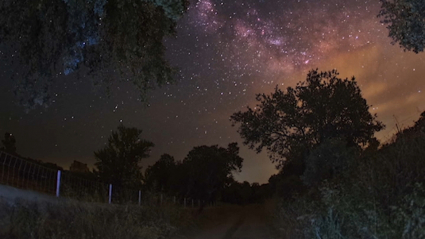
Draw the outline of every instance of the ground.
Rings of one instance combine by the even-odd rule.
[[[227,206],[207,208],[199,217],[198,228],[186,233],[186,235],[179,238],[183,239],[273,239],[277,238],[270,224],[270,213],[265,204],[254,204],[256,205],[238,206]]]
[[[256,204],[243,206],[231,205],[225,205],[209,207],[205,208],[202,213],[198,213],[197,209],[187,208],[193,212],[193,217],[194,225],[183,232],[182,235],[172,239],[273,239],[278,238],[275,234],[271,226],[271,211],[273,207],[269,202],[265,204]],[[22,198],[28,200],[39,202],[45,201],[50,202],[61,202],[63,198],[57,198],[53,196],[40,193],[33,191],[19,189],[12,187],[0,185],[0,197],[10,203],[13,203],[16,198]]]

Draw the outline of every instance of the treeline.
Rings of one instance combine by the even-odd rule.
[[[226,148],[215,146],[201,146],[193,148],[182,161],[176,161],[172,156],[165,154],[153,165],[146,169],[144,181],[148,190],[200,200],[206,204],[218,201],[237,204],[258,203],[271,195],[268,185],[266,184],[260,186],[258,183],[238,182],[234,180],[232,173],[241,170],[243,159],[238,156],[239,149],[236,143],[232,143]],[[201,202],[201,207],[204,206]]]
[[[226,203],[242,205],[257,203],[264,203],[265,200],[271,198],[274,192],[270,187],[268,183],[264,184],[254,183],[250,184],[249,182],[245,181],[241,183],[236,181],[234,181],[223,190],[221,194],[221,201]]]
[[[144,194],[161,194],[180,201],[186,200],[190,201],[194,200],[201,209],[206,205],[219,201],[238,204],[257,203],[261,202],[272,194],[267,184],[263,185],[256,183],[251,184],[247,182],[240,183],[234,180],[232,173],[241,170],[243,161],[239,154],[239,148],[237,143],[230,143],[226,148],[215,145],[194,147],[182,161],[175,160],[173,156],[164,153],[154,165],[148,167],[143,175],[140,162],[149,155],[150,151],[154,144],[150,141],[141,139],[142,130],[121,125],[109,136],[107,145],[94,153],[97,161],[93,170],[89,170],[88,165],[74,160],[68,171],[55,164],[21,157],[16,152],[16,140],[12,134],[6,132],[2,150],[18,157],[22,158],[26,161],[55,170],[62,170],[63,189],[66,195],[87,198],[94,189],[104,195],[107,189],[102,186],[93,187],[94,181],[113,185],[114,196],[113,200],[117,202],[122,201],[137,200],[137,193],[140,189]],[[36,183],[37,181],[44,182],[43,176],[36,175],[32,181]],[[26,172],[19,172],[18,175]]]

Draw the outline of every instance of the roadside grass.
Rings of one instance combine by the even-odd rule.
[[[158,205],[153,204],[140,206],[136,205],[121,205],[77,202],[72,200],[54,203],[40,202],[39,203],[19,199],[12,203],[0,199],[0,239],[72,239],[79,238],[83,239],[87,238],[96,239],[134,239],[138,238],[145,239],[172,238],[183,228],[191,223],[192,217],[190,212],[181,208],[170,204]]]

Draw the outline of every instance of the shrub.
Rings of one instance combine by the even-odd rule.
[[[403,198],[402,203],[398,206],[392,206],[396,216],[395,221],[401,228],[401,238],[406,239],[425,238],[425,190],[422,184],[418,183],[414,185],[413,192],[407,195]]]
[[[322,180],[327,179],[331,179],[339,175],[346,175],[352,166],[358,158],[359,154],[358,149],[353,147],[349,148],[343,141],[336,139],[328,139],[314,149],[310,153],[305,160],[305,165],[306,169],[302,176],[302,179],[305,184],[310,186],[319,184]]]
[[[361,152],[360,157],[339,141],[329,141],[313,150],[305,162],[307,168],[302,177],[305,184],[309,184],[308,193],[290,200],[284,198],[277,208],[276,217],[276,227],[280,228],[281,234],[284,238],[399,238],[407,239],[425,238],[425,166],[425,113],[423,113],[420,120],[412,127],[399,132],[394,139],[379,149],[367,149]],[[338,176],[332,172],[339,172]]]

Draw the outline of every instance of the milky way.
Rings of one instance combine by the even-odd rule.
[[[193,146],[218,144],[222,146],[234,141],[240,142],[241,155],[245,160],[243,172],[235,176],[239,180],[266,182],[269,176],[276,171],[264,153],[258,155],[241,144],[241,139],[229,122],[229,116],[236,111],[255,104],[255,93],[269,92],[277,85],[284,87],[293,86],[299,81],[304,80],[308,70],[319,67],[322,71],[336,68],[345,77],[355,76],[368,103],[373,105],[370,112],[378,114],[378,119],[387,124],[387,129],[377,135],[382,140],[388,140],[394,132],[395,121],[404,126],[410,125],[425,108],[423,93],[424,55],[404,52],[397,46],[391,45],[387,30],[376,17],[379,10],[379,1],[334,0],[330,1],[285,1],[273,0],[239,1],[201,0],[191,4],[187,14],[179,23],[176,38],[166,39],[167,57],[172,64],[181,69],[177,84],[158,89],[151,93],[148,108],[138,101],[138,93],[129,84],[121,83],[114,86],[112,97],[108,99],[101,90],[94,90],[87,79],[77,80],[71,75],[62,77],[54,87],[55,103],[47,109],[39,109],[26,114],[14,105],[11,90],[10,74],[6,64],[1,76],[6,86],[0,97],[2,102],[8,102],[1,106],[0,125],[0,133],[7,131],[14,132],[18,142],[18,150],[21,154],[58,163],[66,167],[75,159],[93,164],[93,152],[101,147],[110,133],[121,122],[128,126],[135,126],[144,130],[143,137],[152,141],[156,144],[151,157],[144,164],[152,164],[163,153],[174,155],[176,159],[182,159]]]
[[[383,28],[375,28],[379,21],[374,15],[379,9],[376,3],[353,1],[346,1],[350,5],[344,4],[344,1],[313,1],[313,3],[306,1],[267,1],[259,1],[251,3],[202,0],[196,4],[192,4],[186,24],[182,28],[181,36],[191,38],[195,35],[197,49],[214,48],[215,55],[208,60],[208,64],[216,64],[215,61],[222,62],[226,65],[231,64],[231,70],[228,74],[239,79],[241,75],[249,75],[258,72],[275,75],[282,74],[289,74],[296,70],[302,70],[313,67],[315,63],[343,50],[353,50],[375,42],[383,35],[379,33]],[[192,33],[195,27],[197,33]],[[271,82],[264,79],[264,83]]]

